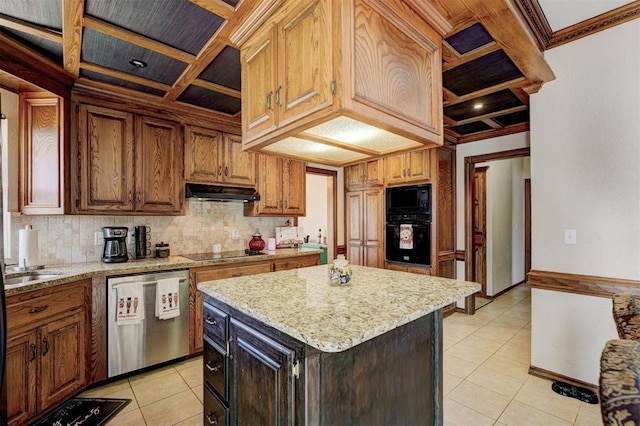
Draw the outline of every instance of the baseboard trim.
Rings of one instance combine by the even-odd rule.
[[[514,289],[518,286],[525,283],[527,281],[521,281],[521,282],[514,284],[513,285],[502,290],[494,295],[488,296],[490,295],[482,296],[484,298],[492,300],[501,296],[507,292]]]
[[[554,381],[558,380],[575,386],[582,387],[589,389],[598,394],[599,390],[599,386],[595,386],[595,385],[578,380],[564,375],[552,372],[538,367],[530,366],[528,371],[530,375]]]
[[[626,293],[636,294],[640,295],[640,281],[634,280],[622,279],[566,273],[536,270],[532,270],[527,275],[527,280],[532,288],[601,297],[611,298],[613,294]]]

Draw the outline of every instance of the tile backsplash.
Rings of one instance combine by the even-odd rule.
[[[132,231],[136,225],[145,225],[151,228],[149,239],[153,250],[156,243],[164,242],[169,244],[171,255],[205,252],[212,252],[212,243],[221,243],[223,251],[246,249],[253,233],[260,232],[266,243],[268,237],[275,237],[275,226],[285,226],[290,217],[265,217],[261,218],[245,217],[243,213],[243,202],[210,202],[194,200],[187,200],[187,214],[183,216],[130,216],[66,215],[32,216],[13,214],[11,220],[11,254],[7,253],[7,263],[17,263],[18,245],[18,229],[24,229],[27,224],[38,230],[39,262],[48,265],[100,261],[103,246],[94,244],[94,232],[102,232],[102,226],[126,226]],[[127,244],[131,259],[135,255],[135,249],[133,244]],[[240,239],[233,239],[233,230],[238,230]]]

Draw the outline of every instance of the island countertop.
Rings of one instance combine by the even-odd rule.
[[[329,264],[299,269],[198,283],[199,290],[221,302],[323,352],[340,352],[422,317],[460,299],[479,291],[482,287],[477,283],[369,267],[353,266],[353,277],[347,286],[333,286],[329,284],[328,275]]]

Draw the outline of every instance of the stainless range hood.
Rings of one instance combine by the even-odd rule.
[[[259,200],[260,198],[255,188],[239,187],[228,187],[215,185],[201,184],[186,183],[186,189],[185,194],[187,199],[196,199],[206,201],[241,201],[246,202]]]

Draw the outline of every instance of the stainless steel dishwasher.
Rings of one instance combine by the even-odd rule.
[[[188,270],[178,270],[137,275],[107,277],[108,378],[113,377],[189,355],[189,277]],[[174,296],[168,300],[178,299],[175,306],[179,308],[179,316],[167,319],[159,319],[156,296],[158,280],[166,283],[168,279],[178,280],[178,297]],[[124,318],[129,311],[134,312],[134,307],[136,313],[140,312],[144,313],[132,319]],[[144,310],[139,310],[138,293],[142,299]],[[127,292],[137,296],[126,298]]]

